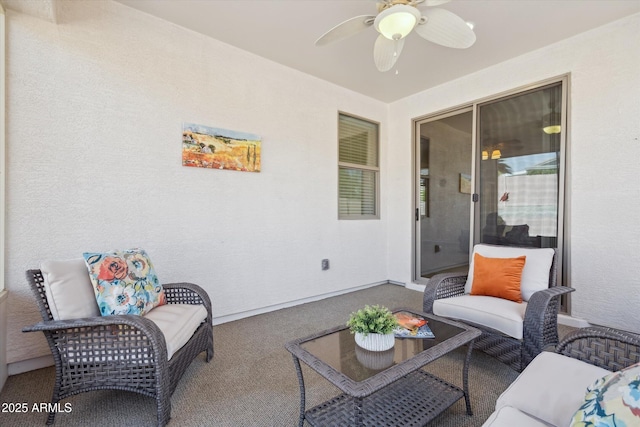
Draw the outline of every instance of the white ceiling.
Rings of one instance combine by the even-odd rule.
[[[475,24],[476,42],[471,48],[464,50],[446,48],[429,42],[414,34],[409,35],[397,64],[398,74],[394,70],[384,73],[378,72],[373,62],[373,46],[377,34],[373,27],[349,38],[324,47],[314,47],[315,40],[330,28],[351,17],[376,14],[376,0],[115,0],[121,3],[214,38],[260,56],[385,102],[390,102],[468,74],[640,11],[640,0],[454,0],[442,7]]]

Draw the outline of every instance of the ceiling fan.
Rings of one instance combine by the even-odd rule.
[[[471,46],[475,43],[476,37],[471,27],[459,16],[447,10],[433,7],[450,2],[450,0],[381,0],[377,2],[378,15],[362,15],[351,18],[339,24],[328,31],[315,41],[315,46],[323,46],[336,41],[344,39],[372,26],[378,31],[379,35],[374,45],[374,61],[378,70],[384,72],[393,68],[402,50],[406,36],[414,30],[418,35],[427,40],[446,47],[463,49]],[[418,7],[427,7],[424,11]]]

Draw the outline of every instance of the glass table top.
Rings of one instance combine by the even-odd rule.
[[[305,350],[337,371],[357,382],[363,381],[392,366],[402,362],[459,334],[465,332],[463,328],[428,317],[424,316],[428,321],[428,325],[436,337],[429,339],[403,338],[396,338],[394,348],[381,352],[374,352],[363,349],[355,344],[354,336],[346,326],[334,332],[300,343],[300,347]]]

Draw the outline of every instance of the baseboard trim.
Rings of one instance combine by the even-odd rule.
[[[260,308],[217,317],[214,317],[213,324],[216,325],[238,320],[249,317],[299,305],[349,293],[384,284],[391,284],[403,286],[405,284],[386,280],[332,292],[301,299],[291,301]]]
[[[415,290],[415,291],[424,292],[426,285],[417,283],[406,283],[404,286],[408,289]]]
[[[582,328],[591,326],[589,322],[584,319],[578,318],[573,317],[566,314],[558,314],[558,323],[567,326],[578,328]]]
[[[14,375],[23,373],[29,371],[40,369],[54,365],[53,355],[47,355],[36,358],[10,363],[8,365],[8,375]]]

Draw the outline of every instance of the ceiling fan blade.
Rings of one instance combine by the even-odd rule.
[[[430,7],[437,6],[448,3],[452,0],[411,0],[409,4],[413,6],[420,7]],[[391,6],[393,4],[392,0],[377,0],[379,3]]]
[[[435,8],[436,9],[428,9],[423,11],[423,17],[427,18],[426,22],[415,27],[416,33],[427,40],[447,47],[463,49],[472,46],[476,40],[475,34],[462,18],[448,10]]]
[[[395,64],[401,53],[405,39],[394,40],[390,40],[380,34],[376,40],[374,47],[374,61],[378,70],[383,72],[391,69]]]
[[[425,0],[424,2],[419,5],[420,6],[425,6],[430,7],[437,6],[448,3],[452,0]]]
[[[375,16],[369,15],[361,15],[349,19],[337,25],[318,38],[315,43],[316,46],[323,46],[336,41],[349,37],[371,26],[374,22]]]

